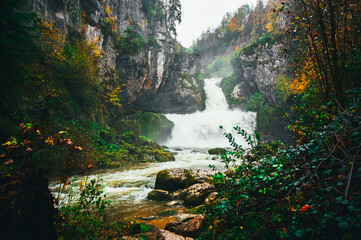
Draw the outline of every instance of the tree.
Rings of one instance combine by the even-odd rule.
[[[170,26],[170,31],[176,36],[177,36],[176,27],[176,22],[181,23],[181,4],[179,0],[169,0],[168,17],[167,21],[168,19]]]
[[[322,95],[325,103],[331,100],[335,100],[339,106],[344,107],[344,90],[355,86],[360,77],[361,57],[360,46],[361,34],[361,9],[360,2],[355,0],[328,0],[324,1],[318,0],[297,0],[298,8],[295,9],[294,22],[297,26],[293,31],[299,34],[295,37],[299,39],[298,64],[294,67],[298,68],[298,75],[309,72],[305,67],[312,66],[313,75],[307,78],[311,85],[317,88]]]

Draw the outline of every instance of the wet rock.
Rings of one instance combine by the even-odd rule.
[[[202,169],[190,169],[189,172],[193,178],[194,182],[195,183],[199,183],[208,182],[211,177],[213,177],[216,172],[217,171]]]
[[[212,148],[214,149],[209,149],[208,152],[210,155],[218,155],[226,153],[226,149],[222,148]]]
[[[177,215],[176,220],[182,221],[180,222],[182,223],[187,222],[192,219],[195,219],[193,218],[200,216],[196,214],[192,214],[186,213],[185,214],[181,214]]]
[[[186,192],[186,196],[184,200],[185,205],[191,206],[195,206],[199,205],[204,204],[205,199],[209,196],[209,194],[215,191],[215,186],[206,182],[205,183],[201,183],[195,184],[188,188]]]
[[[171,200],[171,196],[169,192],[165,190],[155,189],[148,193],[148,194],[147,198],[151,200],[160,201],[166,201]]]
[[[175,234],[169,231],[163,229],[159,229],[158,233],[157,234],[157,240],[191,240],[194,238],[185,237]]]
[[[172,199],[175,200],[184,200],[184,199],[186,196],[186,190],[184,189],[180,189],[176,191],[172,194]]]
[[[166,151],[156,151],[154,154],[154,156],[156,160],[156,161],[160,162],[175,161],[175,157],[170,152]]]
[[[168,206],[178,206],[183,204],[183,201],[177,200],[176,201],[172,201],[165,204]]]
[[[202,227],[203,223],[204,217],[203,215],[199,216],[198,216],[188,221],[183,223],[176,227],[175,231],[176,233],[186,237],[198,237],[201,232]]]
[[[155,184],[155,188],[158,189],[166,190],[172,192],[173,192],[179,189],[184,189],[188,186],[190,186],[193,181],[193,179],[188,170],[187,170],[180,168],[172,168],[174,169],[169,169],[163,170],[157,173],[156,181]]]

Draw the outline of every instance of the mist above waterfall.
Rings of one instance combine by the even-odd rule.
[[[230,109],[227,102],[220,85],[222,78],[213,78],[211,79],[205,79],[206,107],[205,111],[188,114],[166,114],[167,118],[175,123],[172,133],[171,139],[164,144],[171,147],[202,148],[225,147],[230,146],[223,133],[226,132],[232,132],[233,127],[239,126],[248,133],[252,133],[255,128],[256,123],[255,120],[256,114],[252,112],[245,112],[238,109]],[[242,138],[238,137],[237,142],[244,145],[246,144]],[[218,128],[222,125],[223,129]]]

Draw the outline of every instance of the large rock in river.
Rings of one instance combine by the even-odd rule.
[[[189,172],[190,171],[180,168],[174,168],[172,169],[166,169],[159,172],[158,173],[156,179],[155,185],[155,189],[159,189],[166,190],[171,192],[175,191],[179,189],[183,189],[190,185],[194,182],[193,178]]]
[[[189,206],[195,206],[199,205],[204,204],[205,199],[209,196],[209,194],[215,191],[216,191],[215,186],[209,183],[205,182],[203,183],[198,183],[193,185],[186,190],[186,196],[184,200],[184,203]]]
[[[159,189],[155,189],[148,193],[148,194],[147,198],[151,200],[160,201],[166,201],[171,200],[171,196],[168,191]]]

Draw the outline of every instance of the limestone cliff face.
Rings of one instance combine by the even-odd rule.
[[[28,9],[39,13],[40,17],[50,18],[55,21],[56,25],[66,31],[70,28],[84,31],[89,41],[96,41],[102,54],[101,65],[101,71],[105,77],[112,72],[119,72],[119,81],[127,85],[124,96],[127,105],[136,110],[142,110],[167,113],[172,112],[183,113],[195,111],[203,108],[204,96],[202,87],[195,77],[199,72],[198,60],[192,55],[184,53],[170,32],[170,19],[167,14],[168,5],[166,0],[156,4],[157,12],[150,16],[142,0],[30,0]],[[140,53],[132,54],[127,54],[117,48],[114,36],[105,30],[105,19],[111,17],[116,24],[116,31],[119,36],[129,27],[135,29],[146,42],[145,48]]]
[[[239,82],[234,88],[230,97],[236,100],[244,97],[248,98],[253,94],[257,92],[261,93],[268,102],[275,103],[276,99],[276,94],[274,88],[275,80],[282,72],[286,66],[287,62],[286,58],[281,53],[282,49],[282,45],[278,42],[270,44],[266,44],[253,49],[245,49],[249,51],[242,51],[238,57],[239,58],[234,59],[234,66]]]

